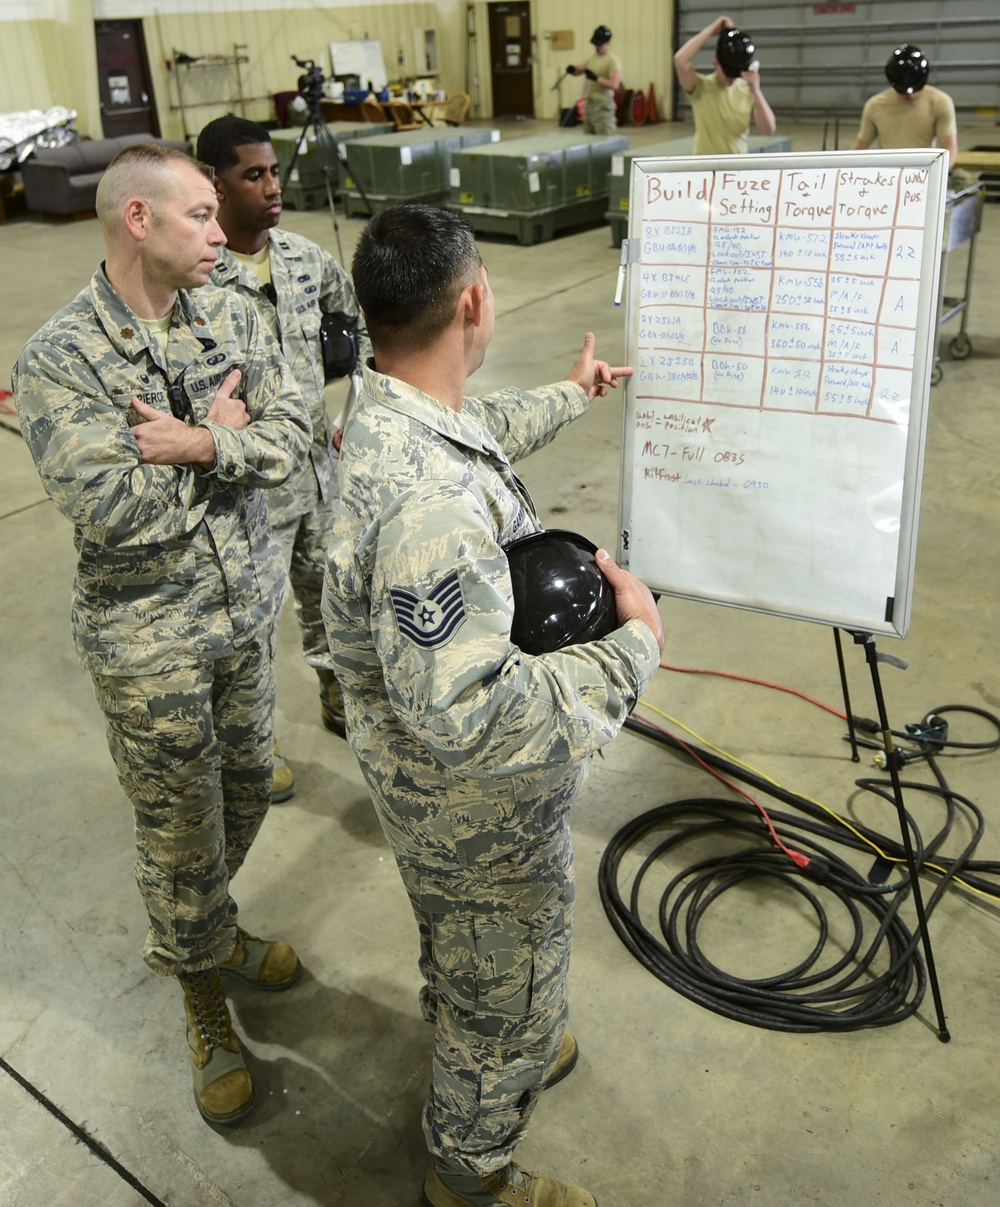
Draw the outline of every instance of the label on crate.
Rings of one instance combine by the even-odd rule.
[[[288,182],[293,183],[299,183],[299,173],[298,168],[293,168],[288,177]]]
[[[452,167],[449,174],[450,186],[454,188],[459,188],[461,184],[461,176],[460,169]]]
[[[624,155],[614,154],[611,160],[611,175],[619,177],[624,176]]]
[[[529,192],[534,193],[540,191],[540,180],[538,172],[530,172],[528,178]]]
[[[406,166],[412,164],[412,149],[408,146],[404,146],[400,148],[400,160],[402,165]]]

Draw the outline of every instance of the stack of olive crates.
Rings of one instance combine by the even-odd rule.
[[[323,167],[329,167],[332,193],[336,196],[343,186],[344,169],[334,144],[340,144],[345,153],[347,141],[386,133],[394,128],[392,123],[334,122],[325,124],[333,139],[317,134],[316,126],[310,125],[304,141],[302,126],[270,131],[270,138],[278,160],[283,189],[283,202],[297,210],[321,208],[327,201]]]
[[[535,136],[457,152],[453,155],[448,208],[463,213],[476,231],[514,235],[524,246],[552,238],[556,230],[602,220],[607,208],[608,179],[612,156],[629,148],[625,136],[596,136],[561,130],[552,134]]]
[[[386,134],[347,143],[346,149],[353,176],[345,179],[341,194],[345,215],[369,214],[369,206],[376,212],[397,204],[412,202],[441,205],[447,198],[453,156],[463,149],[500,141],[500,131],[492,128],[453,127],[430,128]]]
[[[631,163],[634,158],[649,158],[662,159],[691,156],[693,152],[694,138],[689,136],[643,146],[612,157],[608,185],[608,206],[605,218],[610,226],[613,243],[619,243],[627,237],[630,199]],[[751,136],[748,141],[748,153],[782,153],[791,151],[791,139],[786,137],[766,136]]]

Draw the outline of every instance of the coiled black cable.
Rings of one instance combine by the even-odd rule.
[[[853,821],[849,830],[812,802],[713,752],[685,744],[653,725],[632,716],[625,724],[630,730],[668,746],[795,808],[795,813],[767,811],[779,840],[808,858],[807,867],[797,867],[774,843],[751,803],[705,797],[661,805],[628,822],[611,839],[599,865],[599,890],[610,923],[633,956],[665,984],[713,1012],[757,1027],[796,1032],[843,1031],[889,1025],[909,1018],[920,1006],[928,979],[917,938],[898,915],[910,889],[902,842]],[[1000,719],[980,709],[951,705],[935,710],[898,737],[914,743],[914,750],[896,751],[901,764],[917,758],[931,766],[936,783],[900,782],[904,793],[927,793],[944,801],[944,818],[936,834],[924,839],[910,814],[905,813],[918,869],[940,877],[926,906],[927,917],[946,890],[957,883],[1000,898],[1000,864],[971,859],[986,827],[977,805],[950,789],[935,757],[944,750],[985,751],[1000,748]],[[742,978],[722,969],[705,954],[698,930],[727,891],[756,889],[763,885],[792,893],[811,913],[816,937],[808,954],[788,969],[766,977]],[[998,735],[989,742],[959,742],[948,738],[944,713],[968,712],[987,719]],[[940,854],[961,807],[975,819],[972,837],[957,857]],[[831,849],[837,846],[864,853],[882,852],[867,877]],[[657,891],[648,887],[654,873],[668,878],[658,902],[655,928],[644,920],[642,903]],[[698,859],[678,872],[669,870],[690,846],[724,848],[723,853]],[[856,785],[895,804],[891,782],[867,776]],[[641,858],[627,891],[622,888],[622,867]],[[831,910],[839,913],[835,939],[831,935]],[[886,871],[896,871],[896,880],[885,884]]]

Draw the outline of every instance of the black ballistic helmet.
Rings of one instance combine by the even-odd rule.
[[[611,41],[612,35],[612,30],[606,25],[600,25],[595,29],[590,41],[595,46],[604,44]]]
[[[755,45],[751,35],[741,29],[731,28],[722,31],[718,37],[715,56],[724,74],[730,79],[738,79],[742,72],[749,69],[755,55]]]
[[[920,49],[910,44],[903,44],[895,49],[885,65],[885,75],[897,93],[911,95],[922,89],[927,82],[929,75],[929,62]]]
[[[320,330],[320,340],[326,383],[351,375],[357,365],[358,353],[358,344],[355,323],[341,312],[322,315]]]
[[[533,655],[553,652],[567,646],[601,639],[619,627],[614,590],[595,562],[597,546],[581,535],[566,530],[552,530],[532,534],[514,541],[505,548],[513,590],[514,608],[511,641],[526,653]]]

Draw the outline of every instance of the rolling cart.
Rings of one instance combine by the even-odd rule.
[[[935,358],[930,384],[937,385],[943,376],[943,369],[937,351],[942,325],[957,315],[961,316],[960,329],[950,342],[949,351],[953,359],[964,360],[972,353],[972,345],[966,331],[974,261],[975,241],[981,227],[985,190],[983,184],[978,183],[949,195],[946,202],[938,313],[935,337]],[[963,293],[961,297],[946,296],[948,262],[951,251],[967,243],[968,247]]]

